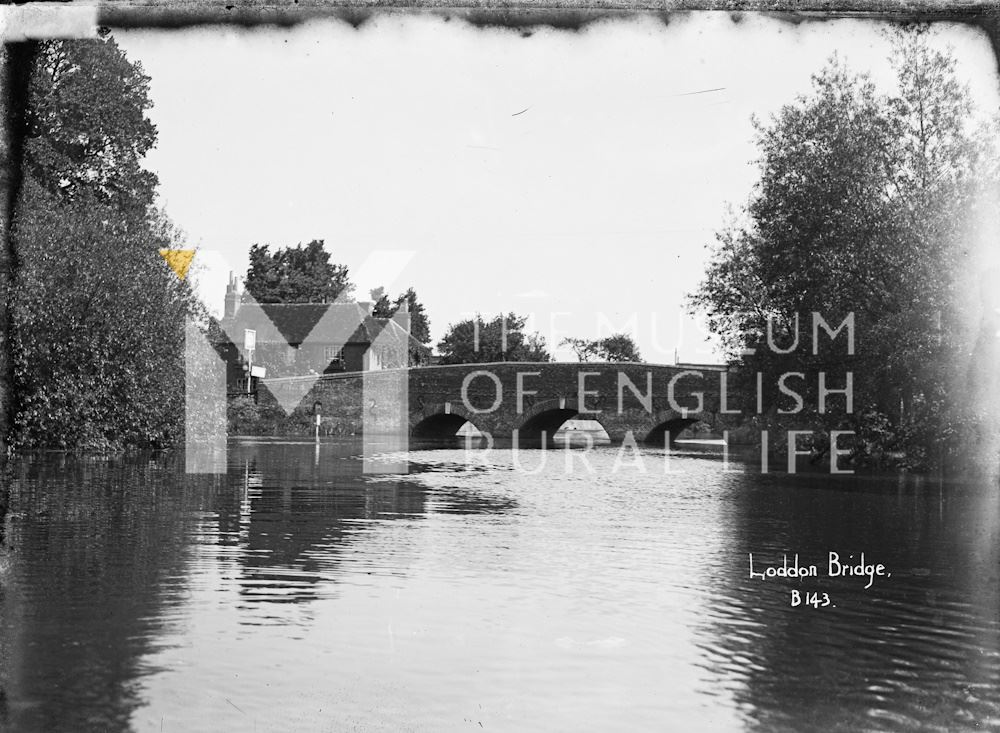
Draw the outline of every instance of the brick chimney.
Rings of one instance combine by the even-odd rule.
[[[240,296],[237,279],[234,273],[230,272],[229,282],[226,290],[224,312],[224,319],[231,319],[235,317],[240,305]]]
[[[407,334],[411,334],[411,315],[409,309],[408,299],[404,298],[396,312],[393,314],[392,319],[397,323],[405,330]]]

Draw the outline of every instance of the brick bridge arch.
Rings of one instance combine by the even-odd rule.
[[[698,422],[703,421],[711,424],[715,422],[716,415],[700,415],[692,417],[672,409],[665,409],[657,412],[644,432],[641,441],[650,445],[665,446],[668,442],[672,444],[683,430]]]
[[[613,443],[622,441],[630,433],[635,440],[661,446],[698,420],[714,425],[718,421],[721,366],[692,367],[625,363],[504,362],[485,364],[442,365],[409,370],[410,426],[424,426],[434,414],[458,415],[494,438],[504,440],[517,436],[519,444],[531,445],[550,438],[566,420],[576,417],[600,422]],[[433,418],[442,426],[460,425],[455,418]],[[674,404],[669,403],[670,381],[674,380]],[[693,393],[702,393],[701,405]]]
[[[534,404],[520,416],[520,420],[514,429],[517,433],[519,445],[531,446],[549,442],[562,425],[568,420],[577,417],[580,413],[577,398],[558,397],[541,400]],[[599,415],[588,415],[600,423]]]
[[[410,433],[412,437],[420,439],[440,439],[454,436],[467,421],[479,429],[476,424],[477,416],[468,411],[461,403],[455,404],[444,402],[422,407],[418,412],[411,409],[409,419]]]

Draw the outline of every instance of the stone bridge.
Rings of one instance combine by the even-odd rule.
[[[720,412],[720,386],[725,377],[725,367],[711,365],[674,366],[632,363],[501,362],[482,364],[444,365],[324,376],[318,379],[288,419],[289,432],[311,432],[314,412],[321,413],[321,432],[332,435],[357,435],[363,431],[366,410],[401,409],[396,424],[407,427],[413,439],[436,439],[452,437],[466,421],[496,440],[516,439],[519,445],[545,445],[564,422],[572,417],[600,422],[613,443],[623,441],[629,433],[638,442],[662,445],[699,420],[716,426]],[[301,378],[265,380],[263,386],[274,392]],[[404,400],[387,397],[386,384],[407,391]]]

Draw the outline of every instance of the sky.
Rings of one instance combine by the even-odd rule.
[[[892,79],[883,24],[855,19],[792,24],[762,16],[695,13],[664,22],[642,16],[593,24],[581,32],[541,29],[528,36],[505,29],[478,29],[457,19],[403,13],[379,16],[356,29],[338,21],[313,22],[291,29],[116,30],[118,43],[151,77],[152,118],[160,135],[145,164],[159,175],[161,204],[198,253],[194,278],[210,309],[220,312],[229,269],[245,275],[249,244],[293,245],[322,238],[333,259],[350,267],[359,299],[380,284],[396,295],[412,285],[427,311],[435,344],[450,324],[479,312],[488,317],[509,310],[527,316],[558,358],[575,358],[559,342],[565,337],[597,338],[624,330],[633,334],[647,362],[716,362],[720,355],[698,319],[687,314],[685,296],[697,287],[726,211],[745,203],[758,176],[752,117],[765,119],[809,88],[810,80],[834,51],[888,89]],[[961,25],[940,25],[934,43],[952,46],[962,78],[983,110],[1000,106],[995,61],[985,35]]]

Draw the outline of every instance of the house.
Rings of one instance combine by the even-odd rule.
[[[231,392],[245,391],[248,366],[264,368],[266,378],[301,376],[365,371],[425,364],[430,360],[430,349],[410,335],[410,315],[406,303],[390,318],[377,318],[372,313],[373,304],[368,302],[308,303],[283,303],[269,304],[243,303],[236,278],[231,275],[226,293],[224,314],[218,326],[217,348],[227,363],[227,383]],[[252,352],[246,354],[242,348],[246,331],[253,331],[255,344]]]

